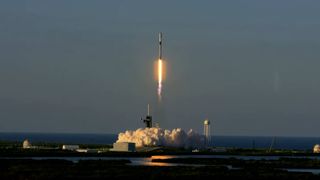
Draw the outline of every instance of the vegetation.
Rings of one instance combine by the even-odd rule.
[[[44,147],[48,148],[40,148],[22,149],[22,142],[10,142],[0,141],[0,179],[24,180],[31,179],[39,180],[42,179],[122,179],[126,178],[143,179],[196,179],[203,178],[226,179],[230,178],[245,179],[288,179],[292,180],[299,179],[319,179],[320,176],[311,173],[295,172],[289,172],[284,169],[289,168],[305,168],[320,169],[320,161],[315,159],[296,158],[297,156],[310,156],[315,155],[308,152],[281,150],[274,150],[270,152],[263,149],[229,149],[225,152],[213,152],[206,150],[194,153],[191,149],[165,148],[163,147],[151,152],[137,152],[133,153],[123,152],[83,153],[72,151],[66,151],[61,149],[62,144],[54,143],[33,143],[33,146]],[[128,157],[149,157],[153,155],[221,155],[258,156],[287,156],[295,158],[281,158],[277,160],[244,160],[232,158],[205,158],[153,159],[154,162],[158,162],[188,164],[194,164],[197,166],[178,166],[174,167],[164,166],[134,166],[130,165],[130,161],[125,159]],[[57,160],[53,159],[47,160],[26,159],[29,157],[120,157],[124,160],[82,160],[75,162],[64,160]],[[108,149],[111,145],[91,145],[81,144],[80,148],[101,149]]]

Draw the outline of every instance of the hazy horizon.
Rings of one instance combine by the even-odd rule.
[[[160,123],[161,127],[170,129],[174,128],[193,129],[202,133],[203,121],[207,117],[212,123],[211,129],[214,135],[277,136],[318,136],[320,95],[320,73],[319,69],[320,45],[320,20],[319,1],[306,0],[262,1],[251,0],[213,1],[160,1],[87,1],[81,0],[59,1],[18,1],[2,0],[0,4],[0,132],[45,132],[68,133],[107,133],[116,134],[128,129],[132,130],[144,126],[140,118],[146,116],[147,104],[151,104],[151,111],[155,121]],[[157,103],[157,84],[153,76],[153,64],[158,54],[158,32],[163,32],[163,56],[168,66],[167,77],[164,83],[163,102]]]

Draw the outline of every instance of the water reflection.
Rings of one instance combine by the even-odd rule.
[[[318,175],[320,174],[320,169],[300,169],[286,168],[288,169],[283,169],[288,171],[291,172],[309,172],[313,174]]]
[[[75,163],[79,162],[81,160],[128,160],[132,161],[126,165],[139,166],[190,166],[203,166],[205,165],[193,164],[181,164],[177,163],[157,162],[152,162],[153,159],[161,159],[182,158],[224,158],[228,159],[229,158],[233,158],[245,160],[263,160],[261,159],[270,160],[277,160],[280,158],[288,157],[286,158],[293,158],[290,156],[248,156],[226,155],[154,155],[156,156],[146,157],[17,157],[14,159],[34,159],[38,160],[53,159],[60,159],[67,160],[71,161]],[[316,156],[317,157],[311,156],[312,157],[304,156],[300,156],[294,158],[298,158],[320,159],[320,157]],[[9,158],[12,159],[12,157]]]
[[[147,162],[143,162],[139,161],[141,162],[134,162],[136,163],[132,162],[132,163],[128,165],[139,166],[179,166],[179,164],[168,163],[162,162],[153,162],[151,161]]]
[[[126,165],[139,166],[202,166],[204,165],[192,164],[188,164],[176,163],[158,162],[154,162],[151,160],[156,159],[168,159],[178,157],[176,156],[164,156],[160,155],[162,156],[153,156],[149,158],[130,158],[128,159],[132,162]]]
[[[150,157],[152,158],[150,159],[167,159],[178,158],[178,156],[170,155],[155,155]]]

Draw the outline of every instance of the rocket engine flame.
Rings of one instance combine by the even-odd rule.
[[[162,88],[163,72],[163,61],[160,59],[158,59],[158,90],[157,92],[159,101],[161,101],[162,97]]]

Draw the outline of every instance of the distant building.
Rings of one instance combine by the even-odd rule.
[[[24,140],[22,145],[23,147],[23,149],[30,149],[32,146],[28,139]]]
[[[207,149],[210,151],[213,152],[227,152],[227,149],[224,147],[216,147],[214,148]]]
[[[33,146],[28,139],[27,139],[23,141],[22,146],[23,149],[40,149],[44,150],[44,149],[46,150],[59,149],[58,147],[52,148],[53,147],[38,146]]]
[[[320,145],[318,144],[316,144],[313,149],[313,153],[320,153]]]
[[[125,152],[134,152],[136,151],[135,144],[136,143],[126,142],[118,142],[113,144],[113,149],[110,149],[110,151]]]
[[[200,152],[200,150],[198,149],[194,149],[191,151],[195,153],[196,152]]]
[[[78,149],[79,149],[79,145],[63,145],[62,148],[62,150],[70,150],[74,151]]]
[[[77,152],[84,153],[98,153],[98,150],[94,149],[76,149]]]

